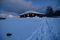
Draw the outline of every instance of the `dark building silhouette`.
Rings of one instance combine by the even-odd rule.
[[[54,15],[56,16],[60,16],[60,10],[56,10]]]
[[[7,18],[0,17],[0,20],[6,19]]]

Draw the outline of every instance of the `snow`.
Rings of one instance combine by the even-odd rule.
[[[8,19],[15,18],[19,18],[19,16],[14,15],[7,13],[9,14],[5,13],[7,14],[2,13],[4,14],[0,14],[0,17]]]
[[[60,40],[60,30],[59,32],[60,28],[60,18],[51,18],[43,17],[41,18],[36,17],[32,18],[24,18],[12,19],[0,20],[0,33],[1,37],[0,35],[1,38],[0,39],[3,40]],[[8,33],[12,33],[12,36],[9,37],[5,35]]]
[[[19,15],[21,15],[31,13],[41,14],[45,14],[46,13],[42,13],[35,11],[27,11],[25,12]]]

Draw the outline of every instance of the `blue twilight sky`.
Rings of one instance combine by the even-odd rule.
[[[51,6],[54,10],[59,9],[60,9],[60,5],[58,4],[60,4],[60,0],[4,0],[0,6],[1,6],[0,9],[0,10],[5,11],[14,12],[21,13],[26,11],[31,10],[42,12],[46,12],[45,11],[47,7],[47,6]]]

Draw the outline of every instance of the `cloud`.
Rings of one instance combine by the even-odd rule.
[[[30,7],[32,4],[32,2],[31,1],[19,0],[9,0],[13,3],[18,4],[21,6],[21,5],[26,7]]]
[[[3,4],[3,8],[2,9],[6,11],[12,11],[16,12],[28,10],[30,8],[32,8],[32,2],[31,1],[21,0],[4,0]]]
[[[4,0],[4,3],[8,3],[9,5],[9,3],[14,4],[16,4],[28,6],[32,4],[32,2],[31,1],[21,0]]]

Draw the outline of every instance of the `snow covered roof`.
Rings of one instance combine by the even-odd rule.
[[[42,14],[44,14],[39,12],[33,11],[27,11],[25,12],[19,15],[21,15],[31,13]]]
[[[7,14],[0,14],[0,17],[5,17],[6,19]]]

